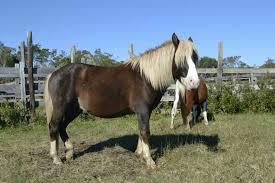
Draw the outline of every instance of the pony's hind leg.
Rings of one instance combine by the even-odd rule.
[[[208,125],[207,112],[207,103],[205,100],[202,104],[202,108],[204,121],[205,125]]]
[[[195,124],[197,122],[198,112],[198,104],[193,104],[193,107],[192,112],[193,110],[192,115],[192,122]]]
[[[66,127],[65,125],[61,125],[59,129],[60,136],[62,140],[63,141],[65,146],[66,160],[68,160],[73,159],[73,155],[74,151],[73,150],[73,145],[69,138],[67,133],[66,131]]]
[[[81,111],[78,104],[76,103],[71,103],[70,106],[70,108],[67,108],[67,111],[65,113],[64,119],[60,125],[59,128],[59,133],[62,140],[64,144],[65,148],[66,160],[70,160],[73,159],[74,150],[73,145],[73,144],[70,140],[68,135],[66,129],[70,122],[74,120],[81,112]]]
[[[53,159],[53,163],[58,165],[62,164],[61,160],[58,156],[59,139],[58,127],[58,123],[53,123],[53,122],[52,120],[49,124],[49,128],[50,144],[50,155]]]

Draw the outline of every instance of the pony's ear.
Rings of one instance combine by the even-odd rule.
[[[193,40],[190,36],[188,39],[189,41],[193,42]]]
[[[176,34],[174,32],[172,36],[172,41],[175,47],[178,47],[179,44],[179,40]]]

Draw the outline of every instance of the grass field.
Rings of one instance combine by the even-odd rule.
[[[201,123],[194,126],[191,131],[187,131],[181,124],[179,114],[175,121],[177,127],[173,130],[169,129],[170,117],[161,115],[153,115],[151,121],[151,141],[153,157],[157,164],[157,169],[153,170],[147,169],[145,163],[136,157],[134,153],[137,141],[137,122],[135,116],[111,119],[82,120],[77,118],[67,129],[74,144],[76,157],[73,161],[66,162],[61,166],[53,165],[49,155],[48,133],[46,125],[33,125],[11,129],[0,130],[0,182],[275,182],[275,116],[270,114],[242,114],[238,115],[215,115],[216,121],[212,121],[208,127]],[[64,157],[64,148],[61,143],[60,148],[62,157]]]

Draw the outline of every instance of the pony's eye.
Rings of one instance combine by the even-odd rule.
[[[184,77],[184,79],[187,75],[188,71],[188,67],[184,66],[181,70],[181,77]],[[188,65],[187,64],[187,66],[188,66]]]

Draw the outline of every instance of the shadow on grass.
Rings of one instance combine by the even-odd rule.
[[[179,135],[170,134],[166,135],[152,135],[150,138],[150,145],[152,149],[156,149],[156,151],[151,154],[155,157],[159,157],[162,156],[164,148],[165,149],[170,149],[170,150],[186,144],[203,144],[207,146],[209,151],[215,152],[219,152],[218,145],[220,140],[218,136],[219,135],[210,135],[212,136],[200,135],[189,134]],[[85,154],[89,153],[102,151],[103,149],[108,147],[108,148],[116,146],[119,146],[129,151],[130,151],[134,152],[137,144],[138,139],[138,135],[125,135],[123,136],[109,139],[90,146],[83,150],[79,152],[76,152],[75,157],[76,158],[83,156]]]

